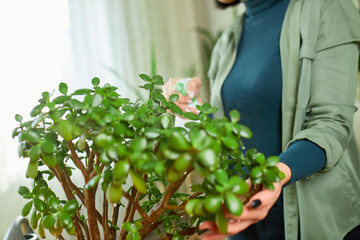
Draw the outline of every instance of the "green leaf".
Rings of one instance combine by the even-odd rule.
[[[47,154],[51,154],[55,152],[56,150],[56,145],[51,141],[46,140],[41,143],[41,151]]]
[[[138,136],[135,136],[133,140],[130,145],[130,147],[134,149],[134,151],[139,152],[141,152],[145,150],[147,146],[147,142],[146,138]]]
[[[173,113],[181,116],[183,113],[183,112],[180,107],[179,107],[174,103],[170,103],[169,106],[170,109]]]
[[[195,114],[191,112],[184,112],[183,115],[184,118],[189,119],[194,121],[199,120],[199,115]]]
[[[221,209],[217,211],[215,216],[215,220],[217,225],[220,232],[220,233],[225,234],[227,234],[227,226],[228,226],[226,217],[222,209]]]
[[[257,153],[256,158],[256,162],[261,165],[265,163],[265,158],[264,154],[260,153]]]
[[[94,141],[94,142],[97,146],[102,147],[106,147],[104,146],[108,145],[110,139],[107,134],[103,133],[98,134],[95,138]]]
[[[179,158],[175,160],[174,165],[175,169],[180,172],[184,172],[190,165],[192,160],[192,156],[190,154],[186,153],[183,153]]]
[[[192,199],[188,201],[185,206],[185,210],[190,216],[194,214],[193,212],[196,205],[202,201],[203,200],[197,199]]]
[[[52,167],[56,166],[57,162],[57,160],[54,154],[41,154],[41,157],[43,161],[47,166]]]
[[[207,149],[200,151],[197,156],[199,164],[206,168],[207,168],[211,171],[214,171],[218,166],[218,159],[213,149]]]
[[[33,199],[34,203],[34,207],[37,208],[35,209],[41,212],[45,212],[47,209],[45,202],[37,198],[35,198]]]
[[[28,165],[27,171],[26,174],[27,177],[34,178],[37,176],[38,172],[38,165],[39,165],[38,161],[32,162],[30,161]]]
[[[40,157],[40,146],[41,148],[40,144],[39,144],[32,146],[28,152],[28,155],[32,162],[37,161]]]
[[[23,117],[21,115],[17,114],[15,116],[15,120],[21,123],[23,119]]]
[[[226,209],[233,215],[238,216],[240,216],[243,210],[243,204],[239,198],[235,194],[228,192],[226,192],[224,201]]]
[[[277,173],[269,169],[265,169],[264,172],[264,174],[267,180],[271,182],[278,182],[280,179]]]
[[[71,214],[75,214],[76,211],[79,207],[78,202],[74,199],[69,200],[65,205],[64,205],[62,210],[66,212]]]
[[[38,219],[37,221],[37,216],[35,208],[34,207],[31,211],[30,215],[30,219],[29,220],[31,228],[36,229],[37,227]]]
[[[251,178],[255,179],[260,178],[261,178],[263,170],[261,167],[255,167],[251,169],[250,174]]]
[[[91,82],[92,82],[92,83],[94,86],[98,86],[100,83],[100,79],[98,77],[94,77]]]
[[[22,208],[21,213],[22,216],[25,217],[29,214],[32,207],[33,201],[31,200],[25,204]]]
[[[232,192],[233,192],[240,195],[244,195],[248,192],[249,188],[249,187],[245,180],[241,179],[239,176],[235,175],[236,176],[231,176],[228,183],[232,188]]]
[[[243,125],[239,125],[241,126],[240,131],[239,133],[241,137],[248,139],[252,138],[253,135],[250,129],[247,127]]]
[[[228,176],[225,170],[223,169],[219,169],[213,174],[215,174],[215,178],[217,183],[223,185],[225,185],[228,181]]]
[[[166,129],[170,127],[171,125],[171,118],[169,116],[165,115],[164,114],[161,118],[161,123],[163,128]]]
[[[267,158],[266,161],[265,166],[270,167],[275,166],[277,165],[279,161],[279,157],[277,156],[271,156]]]
[[[72,129],[72,125],[69,121],[65,120],[60,120],[55,126],[55,128],[59,135],[66,141],[72,140],[73,136]]]
[[[177,94],[172,94],[169,98],[169,102],[175,102],[179,99],[179,95]]]
[[[43,220],[43,224],[44,228],[49,229],[53,227],[55,223],[55,217],[54,219],[53,215],[49,214],[50,215],[46,215]]]
[[[235,150],[239,148],[239,145],[236,139],[232,137],[226,136],[227,137],[223,137],[221,140],[225,147],[231,150]]]
[[[145,194],[147,192],[147,188],[144,180],[142,176],[138,173],[132,170],[130,170],[130,174],[134,185],[138,191]]]
[[[63,94],[63,95],[67,95],[68,88],[67,84],[62,82],[62,83],[59,84],[59,92]]]
[[[229,114],[230,116],[231,122],[234,123],[238,122],[240,119],[240,115],[238,111],[236,110],[232,110],[232,112],[231,110]]]
[[[29,142],[33,144],[37,144],[40,143],[41,139],[41,137],[39,133],[35,130],[31,130],[33,129],[30,130],[25,133],[25,139],[29,141]]]
[[[185,137],[181,133],[177,131],[173,131],[171,135],[169,136],[169,140],[170,146],[171,148],[177,151],[186,151],[188,150],[190,146],[188,142]]]
[[[154,75],[156,76],[153,76],[153,83],[157,85],[164,85],[164,82],[162,76],[158,75]]]
[[[103,101],[103,97],[99,94],[96,94],[93,96],[92,107],[96,107],[100,105]]]
[[[57,197],[53,196],[49,198],[48,202],[49,204],[54,210],[58,210],[60,205],[60,201]]]
[[[144,133],[145,137],[149,139],[154,139],[160,136],[161,132],[161,130],[156,128],[147,128]]]
[[[101,178],[101,175],[97,175],[95,176],[91,179],[89,180],[85,186],[86,189],[90,189],[95,187],[98,183]]]
[[[30,190],[26,187],[24,186],[19,186],[17,192],[18,190],[18,193],[22,196],[30,194]]]
[[[86,95],[93,92],[93,90],[91,89],[78,89],[71,95]]]
[[[52,103],[57,104],[61,104],[70,99],[70,97],[68,96],[59,96],[55,98],[52,102]]]
[[[84,107],[83,103],[75,99],[70,99],[69,102],[70,107],[71,107],[75,110],[80,110]]]
[[[72,219],[69,213],[65,212],[61,211],[63,212],[60,212],[60,217],[59,217],[61,222],[65,228],[67,228],[73,224]]]
[[[204,126],[204,128],[207,134],[213,137],[216,137],[218,134],[218,130],[213,124],[207,123]]]
[[[206,134],[203,130],[199,130],[199,129],[194,128],[189,131],[189,137],[191,142],[193,146],[193,147],[197,149],[202,147],[204,144],[206,140],[207,135]]]
[[[31,117],[35,117],[39,115],[41,112],[41,111],[45,106],[45,104],[40,104],[36,106],[31,110],[30,115]]]
[[[122,181],[126,179],[130,170],[130,164],[126,161],[120,161],[116,163],[115,164],[113,171],[113,178],[118,181]]]
[[[218,195],[211,195],[213,196],[208,196],[204,201],[204,206],[206,210],[210,213],[215,213],[221,208],[222,200],[222,196]]]
[[[121,186],[119,186],[113,183],[110,183],[106,191],[106,197],[109,202],[113,204],[118,203],[120,202],[122,195],[122,190]]]
[[[139,77],[143,80],[147,82],[151,82],[151,79],[148,75],[144,74],[140,74]]]

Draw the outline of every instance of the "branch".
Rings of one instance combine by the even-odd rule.
[[[128,201],[132,203],[137,211],[138,211],[142,218],[148,217],[146,213],[139,204],[137,200],[136,202],[129,194],[124,191],[123,192],[123,196],[128,199]]]
[[[132,207],[132,202],[129,201],[127,206],[126,209],[122,224],[123,224],[128,221],[131,211]],[[121,228],[119,238],[119,240],[121,240],[125,239],[125,232],[123,228]],[[134,199],[137,193],[137,191],[135,187],[133,187],[132,190],[131,194],[131,198]]]
[[[108,202],[106,198],[106,192],[104,192],[103,195],[103,215],[102,222],[104,235],[104,239],[109,239],[109,234],[108,217]]]
[[[175,182],[171,182],[167,187],[164,195],[160,202],[156,205],[153,208],[149,213],[147,218],[142,220],[143,226],[148,226],[152,222],[158,219],[158,218],[166,209],[166,207],[171,199],[173,195],[178,189],[184,181],[189,173],[193,171],[193,169],[191,169],[185,173],[179,180]]]
[[[88,155],[88,172],[92,172],[93,170],[94,161],[95,155],[95,153],[92,149]]]
[[[147,218],[142,219],[142,225],[144,226],[148,226],[147,228],[143,229],[140,233],[141,236],[144,237],[154,230],[158,226],[152,226],[151,223],[157,220],[165,211],[167,206],[171,199],[174,194],[182,184],[188,175],[190,173],[194,170],[193,169],[189,169],[179,180],[175,182],[171,182],[166,188],[165,193],[163,197],[158,204],[155,205],[150,211]]]
[[[66,172],[66,170],[60,168],[59,165],[57,165],[53,168],[49,168],[53,171],[56,172],[57,177],[62,186],[66,196],[68,200],[70,200],[75,199],[76,201],[75,197],[72,193],[67,180],[66,178],[66,174],[63,172]],[[77,214],[73,221],[74,221],[75,229],[75,233],[78,240],[83,240],[84,238],[81,228],[79,224],[79,218],[78,214]]]
[[[80,159],[77,154],[74,146],[72,142],[73,141],[67,141],[67,144],[71,152],[71,158],[76,166],[79,168],[82,173],[84,177],[86,182],[88,181],[88,173],[84,165]]]
[[[116,204],[116,206],[113,206],[113,212],[111,220],[112,224],[112,225],[116,226],[117,225],[118,217],[119,212],[120,204]],[[113,239],[117,238],[116,237],[116,231],[118,231],[114,228],[112,228],[110,229]]]

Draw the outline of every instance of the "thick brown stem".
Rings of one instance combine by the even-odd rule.
[[[251,184],[250,190],[249,191],[247,195],[246,196],[245,201],[244,199],[243,203],[245,206],[249,201],[253,195],[254,195],[258,192],[260,191],[262,186],[259,184]]]
[[[128,199],[128,201],[132,203],[137,211],[138,211],[142,218],[146,218],[147,216],[146,212],[142,209],[139,203],[132,198],[131,197],[128,193],[124,192],[123,191],[123,196]]]
[[[65,240],[63,236],[61,235],[59,235],[58,238],[60,240]]]
[[[70,200],[75,199],[76,201],[75,197],[72,193],[67,180],[66,178],[66,174],[63,172],[67,171],[62,169],[58,166],[60,165],[58,165],[53,168],[50,169],[57,173],[56,174],[64,190],[66,196],[68,200]],[[75,227],[75,234],[77,239],[79,240],[83,240],[84,238],[81,228],[79,224],[78,213],[75,218],[73,220]]]
[[[119,212],[120,204],[116,204],[116,206],[113,206],[113,211],[111,220],[112,224],[112,225],[116,226],[117,225],[118,217]],[[115,228],[111,228],[111,230],[110,228],[111,234],[114,240],[116,237],[116,230]]]
[[[92,149],[88,155],[88,172],[92,172],[93,170],[95,155],[95,153]]]
[[[160,202],[156,205],[153,208],[148,214],[148,217],[142,220],[142,222],[143,226],[147,226],[152,222],[158,219],[163,212],[165,211],[168,204],[174,194],[185,180],[187,176],[192,170],[191,170],[187,172],[186,172],[182,178],[175,182],[171,182],[167,187],[164,195]]]
[[[188,174],[193,171],[193,169],[189,169],[179,180],[175,182],[171,182],[166,188],[165,193],[163,197],[158,204],[155,205],[150,211],[147,218],[143,218],[142,221],[142,226],[147,226],[149,227],[145,227],[141,230],[140,234],[142,238],[146,237],[146,236],[158,227],[155,225],[150,224],[158,220],[161,215],[165,212],[170,200],[174,194],[185,180]]]
[[[103,197],[103,215],[102,220],[103,220],[102,224],[104,233],[104,239],[109,239],[109,234],[108,217],[108,202],[106,198],[106,192],[104,192]]]
[[[131,201],[128,201],[128,203],[123,220],[122,224],[123,224],[128,221],[131,213],[132,205],[133,205]],[[121,227],[119,238],[119,240],[121,240],[125,239],[126,235],[125,236],[125,231]],[[134,199],[137,193],[137,191],[135,187],[133,187],[132,190],[130,198]]]
[[[77,154],[73,143],[71,142],[73,141],[67,141],[68,148],[70,149],[71,154],[71,158],[76,166],[79,168],[83,175],[87,182],[88,173],[84,165],[81,161]]]
[[[85,200],[88,218],[88,222],[90,234],[90,240],[100,240],[100,236],[99,227],[97,221],[96,214],[95,201],[95,197],[96,189],[94,188],[90,188],[92,189],[86,189],[85,192]]]

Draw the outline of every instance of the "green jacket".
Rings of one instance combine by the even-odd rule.
[[[315,143],[325,150],[327,162],[323,170],[305,179],[296,182],[284,188],[284,211],[286,239],[291,240],[299,239],[308,240],[340,240],[351,230],[360,223],[360,160],[356,143],[353,132],[353,115],[356,110],[354,105],[356,92],[357,78],[357,63],[359,51],[360,33],[360,15],[351,0],[290,0],[283,24],[280,41],[281,59],[283,79],[282,100],[282,146],[284,151],[293,142],[300,139],[307,139]],[[211,96],[210,97],[211,104],[219,109],[214,117],[223,117],[223,107],[221,99],[221,88],[235,61],[238,43],[242,32],[243,14],[237,21],[223,33],[214,48],[209,71]]]

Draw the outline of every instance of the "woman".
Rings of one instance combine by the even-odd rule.
[[[254,138],[244,143],[247,148],[255,147],[267,155],[279,155],[281,161],[277,167],[286,174],[286,178],[275,185],[274,192],[264,189],[254,196],[239,218],[229,215],[228,236],[236,235],[231,239],[303,239],[307,240],[330,239],[359,239],[360,209],[360,160],[352,128],[357,77],[357,66],[360,38],[360,17],[351,0],[249,0],[245,2],[247,11],[230,27],[226,30],[218,41],[213,51],[209,73],[211,88],[211,104],[219,109],[214,117],[228,116],[230,110],[237,109],[242,115],[241,123],[253,130]],[[201,230],[209,230],[204,239],[219,239],[227,237],[219,233],[215,222],[205,222],[200,225]],[[197,79],[189,82],[188,95],[198,96],[201,83]],[[171,94],[178,79],[171,79],[165,87],[167,94]],[[186,111],[195,111],[186,105],[190,98],[182,97],[178,104]],[[221,7],[240,3],[233,0],[218,0]]]

